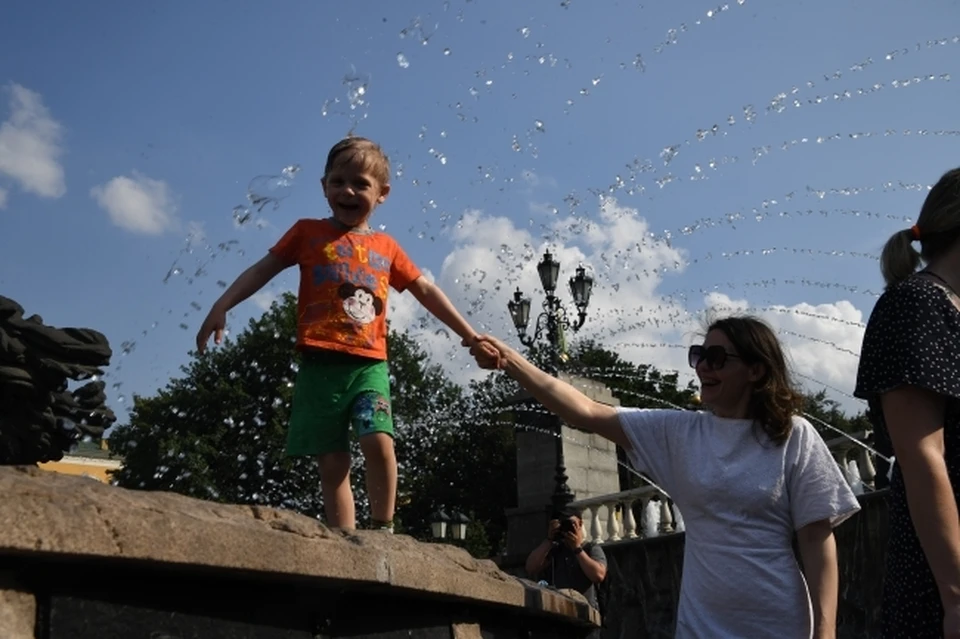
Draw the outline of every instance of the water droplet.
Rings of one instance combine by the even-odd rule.
[[[528,38],[530,34],[530,30],[529,27],[524,26],[519,29],[518,30],[522,37],[527,38]]]
[[[399,66],[404,69],[408,68],[411,65],[405,55],[402,52],[397,54],[396,58]]]
[[[443,53],[444,56],[448,56],[452,53],[451,52],[450,48],[444,48]]]

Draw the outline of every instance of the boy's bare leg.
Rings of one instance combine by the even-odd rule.
[[[350,483],[351,454],[347,452],[335,452],[320,455],[319,459],[321,479],[321,485],[327,525],[333,528],[356,529],[355,510],[355,505]]]
[[[397,466],[393,438],[385,433],[375,432],[360,438],[360,446],[365,458],[367,491],[370,501],[372,518],[381,522],[392,522],[394,516],[397,485]]]

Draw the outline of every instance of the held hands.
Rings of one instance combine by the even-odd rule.
[[[464,339],[462,345],[470,348],[470,353],[475,357],[479,367],[486,370],[505,369],[506,359],[510,351],[509,347],[490,335],[477,335],[472,338],[472,340]]]
[[[197,349],[200,354],[204,353],[206,349],[206,344],[213,333],[214,337],[214,343],[218,345],[222,342],[226,321],[226,312],[215,305],[210,311],[200,328],[197,335],[196,340]]]

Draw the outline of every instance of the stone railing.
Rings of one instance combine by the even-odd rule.
[[[586,538],[595,543],[606,543],[632,539],[653,537],[683,530],[683,523],[679,513],[667,495],[656,487],[649,485],[617,493],[572,502],[571,506],[582,511],[582,516],[586,530]]]
[[[876,467],[876,455],[863,447],[855,443],[846,437],[839,436],[826,442],[830,450],[852,489],[858,495],[873,491],[876,487],[877,472]],[[871,431],[861,431],[850,435],[859,441],[863,441],[871,435]]]
[[[652,484],[638,488],[576,501],[570,505],[581,511],[588,541],[601,544],[633,539],[651,538],[684,530],[682,515],[667,494]],[[874,454],[843,436],[839,436],[826,442],[852,490],[858,495],[873,491],[875,487],[876,472]],[[871,434],[869,430],[850,434],[860,442]]]

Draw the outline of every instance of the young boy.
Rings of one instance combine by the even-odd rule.
[[[328,154],[322,185],[333,218],[299,220],[261,260],[241,274],[214,305],[197,334],[197,350],[202,353],[212,333],[220,344],[228,311],[263,287],[281,271],[295,264],[300,267],[296,348],[303,354],[295,386],[287,446],[287,455],[318,455],[326,517],[330,527],[355,529],[355,505],[350,484],[349,428],[355,429],[366,464],[366,477],[374,528],[392,531],[397,482],[386,346],[386,314],[388,290],[409,291],[430,312],[469,344],[478,336],[438,287],[427,281],[397,243],[387,234],[373,230],[367,221],[389,194],[390,163],[378,144],[360,137],[349,137],[337,143]],[[498,362],[498,352],[490,350],[489,357]]]

